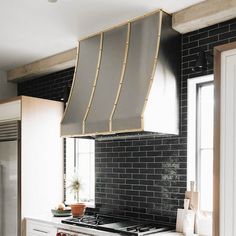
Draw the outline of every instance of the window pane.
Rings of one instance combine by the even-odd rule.
[[[214,97],[213,95],[214,89],[213,85],[208,85],[201,87],[200,98],[200,144],[201,148],[213,148],[213,125],[214,101]]]
[[[94,154],[94,140],[90,139],[77,139],[77,151],[80,153],[86,153],[93,152]]]
[[[94,200],[94,177],[95,179],[94,172],[95,167],[94,164],[94,155],[92,154],[81,154],[77,155],[78,160],[77,161],[77,169],[80,180],[81,181],[80,198],[81,201],[89,201]]]
[[[81,139],[67,138],[66,141],[66,203],[69,204],[75,201],[75,196],[73,192],[67,186],[71,185],[71,181],[77,176],[78,176],[81,183],[81,187],[79,193],[80,201],[90,202],[94,203],[95,192],[94,194],[95,188],[95,144],[94,140],[90,139]]]
[[[206,211],[212,211],[213,207],[213,126],[214,104],[214,88],[213,84],[207,84],[200,87],[199,94],[199,99],[200,97],[199,104],[199,122],[198,120],[199,128],[198,127],[199,135],[199,140],[198,149],[199,147],[198,156],[198,172],[197,170],[198,176],[198,189],[200,193],[200,209]]]
[[[74,143],[75,143],[73,138],[67,138],[66,141],[66,164],[65,162],[66,168],[66,182],[65,180],[66,186],[66,203],[68,204],[73,202],[74,200],[74,195],[69,188],[68,188],[71,183],[70,181],[72,181],[74,176],[75,171],[74,154]]]
[[[94,140],[90,139],[77,139],[76,142],[76,151],[77,149],[76,158],[76,172],[78,173],[81,183],[81,187],[79,195],[80,195],[80,200],[85,202],[90,201],[94,201],[95,193],[94,194],[95,186],[95,153],[94,155],[95,149],[95,144]]]
[[[206,211],[212,211],[213,207],[213,150],[201,150],[200,157],[200,170],[199,175],[200,184],[199,182],[200,192],[200,209]]]
[[[194,79],[188,81],[188,149],[188,181],[196,181],[196,188],[199,193],[199,210],[206,211],[212,211],[213,207],[213,138],[214,104],[214,92],[213,75],[209,76],[205,76]]]

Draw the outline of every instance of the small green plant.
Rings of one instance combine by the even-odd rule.
[[[67,181],[70,183],[67,188],[72,192],[74,193],[74,198],[78,203],[79,201],[79,192],[81,185],[81,183],[78,176],[77,175],[72,178],[74,179]]]

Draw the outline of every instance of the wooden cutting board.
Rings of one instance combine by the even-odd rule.
[[[192,210],[197,211],[198,209],[198,205],[199,193],[194,191],[194,181],[191,181],[190,184],[190,191],[186,191],[185,194],[185,198],[190,200],[190,203],[189,208]]]

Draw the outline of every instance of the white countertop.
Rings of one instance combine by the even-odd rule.
[[[34,220],[42,223],[46,223],[52,225],[58,226],[59,223],[59,225],[61,224],[61,220],[68,218],[69,217],[53,217],[53,216],[50,212],[48,213],[42,214],[35,216],[29,216],[25,217],[27,221],[28,220]]]

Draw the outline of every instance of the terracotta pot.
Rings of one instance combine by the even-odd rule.
[[[76,204],[71,204],[71,210],[73,217],[81,217],[83,216],[85,212],[86,206],[84,203],[74,203]]]

